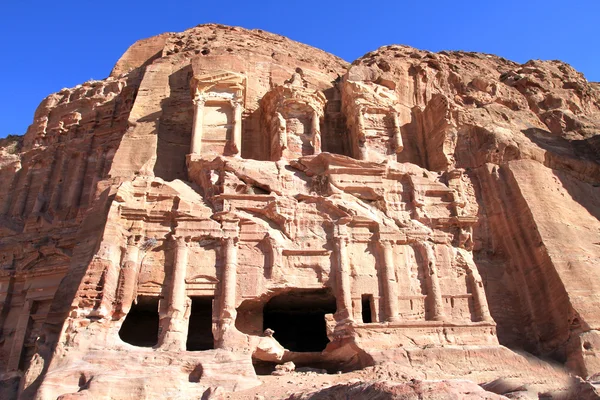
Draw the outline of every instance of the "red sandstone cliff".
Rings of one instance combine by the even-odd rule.
[[[0,394],[5,397],[53,399],[62,395],[93,398],[197,398],[231,390],[238,399],[261,393],[278,399],[295,390],[299,399],[311,395],[310,381],[333,385],[353,379],[470,379],[479,384],[507,377],[525,385],[493,391],[535,394],[546,390],[556,396],[593,396],[594,385],[582,381],[600,372],[600,273],[596,267],[600,256],[600,88],[560,61],[531,61],[522,65],[492,55],[458,52],[429,53],[404,46],[385,46],[349,64],[322,51],[258,30],[204,24],[181,33],[168,33],[137,42],[118,61],[109,77],[50,95],[40,105],[24,138],[0,141],[0,277]],[[282,389],[289,378],[259,377],[255,373],[289,361],[305,366],[356,372],[331,377],[298,372],[292,386]],[[333,388],[321,395],[344,396],[344,390],[383,390],[390,395],[429,388],[458,395],[463,387],[414,382],[406,387],[391,383]],[[497,398],[483,390],[480,398]],[[383,365],[391,375],[378,374]]]

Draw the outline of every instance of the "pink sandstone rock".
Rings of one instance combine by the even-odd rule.
[[[600,372],[600,184],[600,87],[559,61],[530,61],[522,65],[492,55],[460,52],[431,53],[404,46],[385,46],[350,63],[319,50],[267,32],[211,24],[138,41],[121,57],[109,77],[50,95],[40,104],[25,137],[0,140],[0,316],[0,397],[21,399],[232,398],[315,396],[380,395],[384,398],[410,398],[429,393],[431,398],[502,398],[460,378],[482,384],[501,379],[516,379],[526,389],[518,396],[594,396],[596,382],[584,380]],[[343,375],[316,374],[314,381],[341,385],[319,392],[303,378],[323,369]],[[286,364],[308,371],[270,377],[276,365]],[[346,384],[351,379],[390,381],[370,384]]]
[[[368,400],[374,399],[383,400],[417,400],[421,399],[440,400],[454,399],[475,400],[499,400],[508,398],[484,390],[471,381],[423,381],[413,380],[412,382],[400,383],[385,381],[364,383],[344,384],[334,386],[315,393],[311,393],[292,395],[288,400],[315,400],[322,399],[335,400],[339,399]]]

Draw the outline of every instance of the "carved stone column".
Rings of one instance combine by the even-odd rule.
[[[224,320],[235,321],[236,312],[235,308],[236,302],[237,268],[237,246],[236,239],[229,237],[223,239],[224,263],[222,278],[222,296],[221,319]]]
[[[191,145],[190,154],[201,154],[202,144],[203,127],[204,117],[204,111],[205,99],[200,96],[196,96],[193,101],[194,105],[194,112],[193,127]]]
[[[320,118],[318,113],[314,110],[312,118],[312,141],[314,153],[316,155],[321,153],[321,141],[320,122]]]
[[[399,121],[398,113],[394,111],[392,114],[393,120],[393,127],[395,152],[398,153],[402,152],[404,148],[401,133]]]
[[[47,201],[46,194],[48,191],[48,186],[50,182],[52,171],[55,167],[56,159],[53,159],[49,169],[45,175],[41,185],[40,186],[32,212],[37,213],[42,212],[45,206],[47,206]]]
[[[69,155],[64,149],[60,157],[60,161],[58,161],[55,168],[57,168],[56,173],[53,177],[52,182],[50,186],[53,190],[50,199],[49,210],[52,210],[52,212],[56,212],[60,208],[60,204],[64,186],[63,183],[68,171],[69,165]]]
[[[189,301],[186,295],[186,284],[185,280],[187,272],[188,256],[188,247],[183,237],[177,237],[175,241],[173,271],[169,288],[168,294],[166,331],[163,333],[161,349],[171,351],[184,351],[186,344],[188,321],[186,317],[186,312],[189,307]]]
[[[103,172],[105,167],[107,154],[104,148],[100,148],[96,150],[96,156],[95,169],[93,177],[91,181],[87,203],[91,204],[94,202],[96,194],[96,186],[99,181],[103,178]]]
[[[169,295],[170,300],[168,305],[169,313],[173,316],[180,317],[183,313],[185,302],[186,292],[185,280],[187,271],[188,255],[188,249],[184,237],[178,237],[175,241],[175,251],[174,264]]]
[[[87,167],[88,161],[88,152],[85,152],[78,155],[77,159],[77,163],[75,167],[74,179],[71,186],[71,191],[68,202],[70,207],[79,207],[83,189]]]
[[[398,291],[398,283],[396,279],[395,267],[394,262],[392,241],[383,239],[384,240],[380,240],[380,247],[382,251],[383,267],[381,270],[381,275],[384,299],[385,312],[386,320],[390,322],[395,322],[399,320]]]
[[[356,130],[357,130],[356,136],[357,144],[357,152],[358,150],[357,158],[360,160],[365,160],[368,158],[367,153],[364,118],[362,109],[359,108],[357,118],[357,126]]]
[[[349,240],[346,230],[346,226],[338,226],[337,235],[334,240],[336,259],[335,257],[336,265],[335,265],[337,288],[336,292],[337,312],[341,319],[338,323],[352,322],[353,318],[352,309],[351,286],[350,281],[350,269],[347,251],[347,247]]]
[[[439,283],[439,278],[436,263],[436,258],[433,244],[428,242],[420,243],[422,257],[424,262],[425,273],[428,292],[427,299],[431,308],[431,319],[437,321],[441,321],[445,320],[445,315],[441,289]]]
[[[24,345],[27,333],[27,328],[29,324],[30,316],[33,303],[31,300],[25,300],[19,316],[16,328],[14,332],[12,344],[7,364],[7,371],[18,371]]]
[[[475,306],[477,317],[479,321],[492,322],[493,319],[490,313],[485,294],[483,287],[483,283],[479,274],[476,270],[470,268],[468,276],[472,287],[473,294],[473,298]]]
[[[221,275],[221,285],[219,317],[217,327],[217,331],[215,332],[216,346],[218,348],[232,349],[239,345],[240,341],[240,335],[235,327],[236,311],[237,283],[237,237],[231,235],[222,239],[222,244],[221,249],[223,253],[223,267]]]
[[[99,315],[106,318],[114,312],[114,308],[117,298],[117,293],[119,281],[120,264],[122,252],[120,246],[116,244],[102,244],[101,257],[106,263],[106,267],[104,273],[104,283],[102,291],[102,298],[98,312]]]
[[[130,310],[133,302],[136,296],[137,288],[137,284],[140,264],[138,260],[139,258],[139,249],[138,245],[134,239],[130,237],[127,247],[121,272],[121,283],[118,295],[118,300],[121,305],[121,312],[126,315]]]
[[[238,101],[233,101],[232,104],[234,111],[234,116],[233,139],[233,143],[234,151],[235,155],[241,155],[242,143],[242,115],[243,109],[242,104]]]
[[[478,321],[492,322],[493,320],[489,310],[481,277],[473,260],[471,253],[465,249],[459,248],[458,253],[459,262],[465,263],[464,265],[472,292],[476,317]]]
[[[32,180],[32,173],[31,168],[24,168],[21,173],[25,175],[23,181],[24,183],[21,187],[15,202],[13,206],[12,216],[21,216],[25,213],[26,209],[27,199],[28,198]]]

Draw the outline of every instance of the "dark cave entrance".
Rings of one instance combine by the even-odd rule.
[[[191,297],[192,302],[188,328],[188,332],[186,346],[186,351],[198,351],[214,349],[214,341],[212,329],[212,321],[213,297],[203,296],[201,297]]]
[[[322,352],[329,342],[327,334],[325,315],[336,313],[336,300],[329,290],[317,290],[303,291],[299,290],[288,292],[274,297],[264,306],[263,317],[263,329],[273,329],[275,339],[288,350],[296,352]]]
[[[144,347],[154,347],[158,342],[159,320],[158,304],[159,302],[159,297],[138,297],[137,302],[133,304],[123,323],[119,333],[120,338],[125,342],[135,346]]]

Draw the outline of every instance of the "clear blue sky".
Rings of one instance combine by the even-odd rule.
[[[553,0],[489,1],[484,0],[426,1],[297,1],[290,0],[268,1],[198,0],[194,1],[80,0],[4,0],[0,6],[0,82],[2,90],[0,98],[0,138],[10,134],[23,134],[31,122],[36,107],[45,96],[64,87],[71,87],[88,80],[105,78],[121,54],[136,40],[169,31],[181,31],[198,24],[212,22],[267,30],[325,50],[351,61],[370,51],[387,44],[404,44],[433,51],[448,50],[463,50],[493,53],[522,63],[530,59],[560,59],[571,64],[591,81],[600,81],[600,0],[562,1]]]

